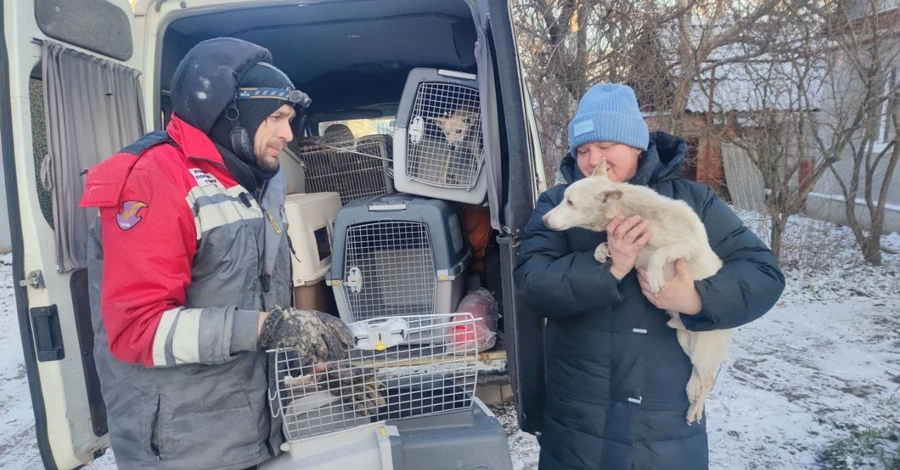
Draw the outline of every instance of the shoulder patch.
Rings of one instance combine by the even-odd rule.
[[[116,221],[120,229],[125,230],[129,230],[138,224],[143,219],[139,212],[143,209],[148,207],[147,204],[140,201],[127,201],[122,204],[120,211],[116,215]]]

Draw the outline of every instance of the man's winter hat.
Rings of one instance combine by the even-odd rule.
[[[205,133],[209,133],[213,125],[229,104],[234,100],[238,90],[238,80],[250,67],[259,62],[271,62],[272,56],[268,50],[255,44],[235,38],[215,38],[200,42],[189,51],[179,64],[173,75],[170,90],[174,113],[181,119]]]
[[[647,149],[649,142],[649,129],[640,112],[634,92],[629,86],[607,83],[599,83],[590,88],[580,100],[575,117],[571,121],[568,128],[570,152],[575,156],[577,147],[588,142],[607,141],[620,143],[643,150]]]
[[[260,62],[253,65],[241,78],[235,107],[238,113],[237,122],[247,131],[251,145],[254,140],[255,134],[261,123],[270,115],[285,104],[294,105],[300,104],[305,106],[309,99],[306,95],[295,88],[287,76],[280,70],[266,62]],[[229,111],[226,107],[225,114],[227,119]]]
[[[213,135],[213,127],[218,122],[224,121],[228,106],[234,105],[238,113],[238,123],[246,129],[251,139],[262,120],[283,104],[289,103],[306,107],[311,102],[306,95],[295,88],[285,74],[271,65],[272,55],[267,49],[253,43],[235,38],[224,37],[202,41],[192,48],[180,62],[173,75],[170,90],[174,113],[187,123],[210,135],[219,143],[231,149],[230,140],[227,135],[231,129],[229,124],[225,137],[217,138]]]

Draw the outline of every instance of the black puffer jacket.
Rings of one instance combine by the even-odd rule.
[[[675,331],[666,325],[667,315],[644,298],[634,271],[618,284],[609,271],[610,263],[600,264],[593,259],[594,248],[606,240],[606,234],[580,229],[552,232],[541,221],[542,216],[561,201],[565,186],[559,185],[542,194],[526,229],[515,277],[516,284],[534,310],[547,318],[547,381],[540,469],[610,469],[708,469],[708,454],[705,421],[689,427],[685,421],[688,404],[685,388],[691,373],[691,363],[677,342]],[[714,277],[695,283],[703,302],[703,312],[694,316],[681,315],[685,326],[693,331],[737,327],[763,315],[775,304],[784,287],[784,278],[771,252],[709,188],[680,177],[686,151],[685,141],[664,133],[652,133],[649,149],[642,154],[638,170],[629,183],[649,186],[660,194],[687,202],[699,214],[706,227],[711,246],[726,264]],[[560,167],[569,184],[582,177],[573,156],[567,154]]]

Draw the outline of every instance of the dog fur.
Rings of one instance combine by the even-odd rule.
[[[480,111],[469,103],[459,106],[450,116],[429,117],[428,119],[436,124],[441,130],[449,147],[449,151],[442,167],[439,171],[441,175],[438,181],[442,184],[448,184],[453,183],[455,178],[462,178],[459,172],[464,171],[467,161],[475,159],[478,144],[477,131],[480,124]]]
[[[565,191],[563,201],[544,216],[543,221],[548,228],[559,231],[575,227],[580,227],[596,231],[604,231],[611,220],[619,215],[626,219],[636,214],[650,222],[648,230],[652,233],[651,239],[638,253],[636,267],[645,267],[651,292],[659,292],[665,282],[675,277],[674,261],[683,257],[694,280],[701,280],[716,274],[723,263],[710,247],[705,227],[699,217],[687,203],[663,196],[646,187],[624,183],[614,183],[607,178],[606,163],[603,159],[590,176],[571,184]],[[668,311],[670,318],[666,325],[676,330],[679,343],[691,361],[693,368],[686,390],[690,405],[686,418],[689,425],[702,419],[704,404],[715,383],[717,373],[731,346],[732,330],[694,331],[687,330],[681,321],[678,312]],[[607,243],[603,243],[595,250],[595,259],[602,263],[608,262],[610,254]]]

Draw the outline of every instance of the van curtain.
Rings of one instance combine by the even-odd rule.
[[[54,221],[58,270],[63,273],[86,267],[88,229],[97,213],[96,209],[84,209],[77,207],[84,191],[85,171],[144,135],[143,104],[138,71],[120,64],[73,50],[53,41],[43,40],[41,50],[45,118],[48,154],[41,166],[44,183],[51,194]]]
[[[480,109],[483,126],[482,130],[483,148],[483,166],[481,170],[486,172],[486,189],[492,229],[501,231],[500,214],[501,207],[502,174],[500,158],[501,154],[497,136],[499,136],[498,119],[494,118],[498,112],[494,86],[494,73],[493,66],[488,50],[484,25],[476,25],[477,38],[475,45],[475,55],[478,72],[477,77],[480,99]]]

